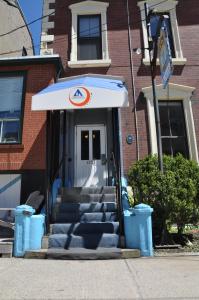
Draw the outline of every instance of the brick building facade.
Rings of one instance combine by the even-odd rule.
[[[45,13],[55,11],[55,15],[49,17],[49,24],[44,24],[42,36],[47,41],[44,46],[54,53],[60,54],[64,68],[64,72],[61,77],[67,77],[90,73],[117,76],[123,76],[128,89],[129,97],[129,108],[121,108],[122,147],[124,166],[124,173],[128,172],[129,165],[133,162],[144,157],[148,154],[157,152],[156,145],[151,145],[156,142],[153,137],[154,129],[149,116],[149,106],[152,96],[147,100],[144,88],[151,86],[150,67],[149,65],[148,50],[143,50],[141,56],[132,51],[132,67],[130,63],[127,11],[127,1],[109,1],[105,2],[101,1],[87,1],[83,2],[73,1],[45,1]],[[197,134],[198,122],[198,82],[197,51],[198,47],[196,38],[198,27],[197,15],[199,9],[195,0],[187,1],[176,1],[172,0],[164,1],[153,0],[147,1],[150,8],[160,14],[167,14],[169,17],[170,28],[174,50],[173,59],[174,70],[173,75],[170,80],[169,88],[165,91],[160,87],[158,89],[158,97],[162,100],[169,100],[169,96],[172,100],[180,100],[184,103],[183,106],[185,116],[189,157],[198,161],[197,147],[199,142]],[[102,57],[102,61],[85,63],[74,58],[75,44],[79,40],[78,25],[78,16],[101,14],[101,24],[102,32],[107,30],[107,44],[103,46],[103,51],[108,52],[108,58],[111,62]],[[147,47],[146,40],[146,31],[144,11],[144,1],[129,1],[130,29],[132,48]],[[127,144],[126,139],[127,135],[132,135],[133,141],[132,145]],[[192,109],[188,112],[185,103],[190,102]],[[161,79],[158,73],[156,84],[161,86]],[[135,114],[137,114],[137,139],[136,136],[136,131]],[[131,66],[133,69],[133,78],[131,75]],[[193,111],[194,122],[190,121],[192,117]],[[108,64],[105,67],[103,61]]]
[[[31,62],[23,66],[1,64],[1,72],[8,71],[24,71],[28,73],[25,97],[22,141],[21,145],[1,145],[0,168],[3,172],[9,172],[46,170],[46,125],[50,126],[49,139],[47,148],[51,148],[49,160],[50,165],[51,181],[58,175],[62,176],[64,184],[69,186],[78,185],[76,176],[77,166],[75,167],[78,145],[75,137],[81,125],[83,132],[88,131],[87,125],[97,126],[105,124],[107,135],[105,140],[106,156],[108,168],[106,185],[114,182],[114,177],[112,151],[119,160],[122,175],[126,175],[129,167],[132,163],[150,153],[157,153],[157,144],[148,50],[143,50],[141,55],[137,55],[132,49],[137,48],[147,48],[146,30],[143,1],[95,1],[45,0],[43,15],[54,12],[56,13],[43,21],[41,40],[41,56],[48,54],[50,59],[57,54],[61,57],[63,68],[59,73],[59,84],[72,84],[74,80],[80,80],[78,85],[81,89],[84,76],[88,81],[92,78],[114,81],[119,80],[127,86],[129,107],[118,105],[116,109],[106,105],[99,110],[95,109],[81,110],[62,108],[53,110],[47,107],[48,121],[44,111],[31,111],[31,97],[44,89],[54,81],[56,69],[53,63],[49,65],[47,61],[42,65]],[[199,124],[198,79],[199,71],[197,54],[199,43],[197,39],[199,7],[196,0],[183,1],[167,0],[151,0],[147,3],[156,15],[154,19],[161,14],[167,15],[168,21],[167,25],[173,49],[173,60],[174,70],[167,89],[163,89],[158,66],[156,83],[162,121],[162,138],[164,152],[172,154],[180,152],[192,159],[198,161],[199,131]],[[115,138],[116,138],[120,154],[116,156]],[[43,190],[45,186],[42,178],[40,182]],[[63,158],[65,163],[59,168]],[[89,31],[89,35],[83,31]],[[128,24],[128,13],[130,17]],[[109,102],[108,97],[105,101]]]

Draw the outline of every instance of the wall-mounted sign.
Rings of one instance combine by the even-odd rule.
[[[165,89],[173,72],[172,57],[171,52],[168,35],[167,28],[165,22],[166,21],[163,21],[163,25],[161,29],[160,34],[158,45],[159,60],[160,64],[160,68],[163,85],[163,86]]]
[[[69,100],[71,104],[78,107],[82,107],[86,105],[90,101],[91,97],[91,94],[88,89],[87,89],[83,87],[74,87],[76,88],[71,88],[71,90],[69,96]]]

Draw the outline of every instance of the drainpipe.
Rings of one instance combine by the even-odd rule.
[[[130,15],[129,6],[129,2],[130,1],[126,0],[126,10],[127,14],[128,30],[128,42],[129,48],[130,62],[131,80],[132,89],[133,97],[134,110],[135,122],[136,141],[136,157],[138,161],[140,158],[139,139],[138,125],[138,121],[136,105],[136,101],[135,84],[135,78],[134,73],[133,58],[132,53],[133,53],[131,33],[130,22]],[[132,111],[133,113],[133,110]]]

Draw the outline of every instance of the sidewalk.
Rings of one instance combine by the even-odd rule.
[[[11,299],[51,299],[55,300],[62,299],[84,299],[115,300],[119,299],[123,300],[130,299],[175,299],[199,299],[199,256],[190,256],[186,257],[172,257],[131,259],[125,260],[89,261],[70,261],[14,259],[0,259],[0,299],[4,300]]]

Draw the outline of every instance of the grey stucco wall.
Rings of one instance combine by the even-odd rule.
[[[19,8],[12,7],[14,6],[10,6],[5,2],[0,0],[0,57],[17,57],[22,55],[22,48],[24,47],[27,49],[28,55],[33,55],[33,46],[31,36],[26,26],[12,33],[1,36],[1,35],[21,26],[25,25],[25,20],[22,13],[17,1],[9,1]]]

